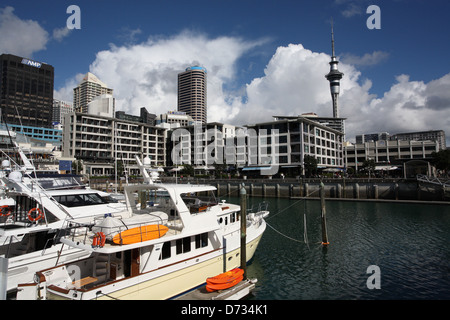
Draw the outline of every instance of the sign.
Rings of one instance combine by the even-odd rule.
[[[64,160],[60,160],[59,163],[59,170],[71,171],[72,169],[72,161]]]
[[[25,59],[22,59],[21,63],[27,65],[34,67],[39,68],[41,67],[42,63],[30,60],[23,58]]]

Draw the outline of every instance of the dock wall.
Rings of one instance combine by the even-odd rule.
[[[322,181],[325,186],[325,198],[331,199],[387,200],[422,201],[450,201],[450,190],[439,185],[419,183],[417,180],[393,179],[327,179]],[[205,184],[216,186],[218,197],[231,196],[239,196],[240,185],[244,184],[248,195],[254,197],[304,198],[318,198],[321,180],[317,179],[254,179],[250,180],[236,179],[205,179],[187,178],[174,180],[172,177],[164,177],[162,182],[175,183]],[[124,189],[121,183],[116,186],[112,183],[106,181],[91,181],[91,187],[95,189],[106,190],[111,193],[116,188],[120,192]],[[138,183],[143,181],[134,181],[131,183]]]
[[[337,180],[338,181],[324,181],[325,191],[325,197],[329,199],[359,199],[363,200],[367,199],[382,200],[409,200],[432,201],[450,201],[449,195],[442,187],[438,186],[422,185],[415,181],[381,182],[359,181],[361,182]],[[265,197],[294,198],[319,198],[320,181],[310,182],[305,182],[301,181],[293,183],[285,182],[272,182],[268,181],[262,182],[251,182],[239,181],[229,182],[223,181],[217,182],[211,181],[207,183],[216,186],[219,197],[227,195],[234,196],[238,196],[240,186],[244,183],[248,196]]]

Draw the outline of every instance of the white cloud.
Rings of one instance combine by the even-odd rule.
[[[358,56],[348,53],[343,55],[341,59],[343,63],[351,64],[355,66],[359,66],[361,67],[368,66],[372,66],[380,63],[388,59],[389,55],[387,52],[381,51],[375,51],[372,53],[367,53],[362,56],[363,57]]]
[[[158,114],[177,109],[177,74],[192,65],[201,65],[207,69],[208,89],[208,117],[209,121],[224,119],[236,112],[237,98],[223,91],[224,83],[235,80],[236,74],[236,63],[243,54],[263,43],[265,41],[245,41],[239,38],[231,37],[219,37],[211,39],[205,35],[188,31],[185,31],[171,38],[151,37],[145,42],[139,44],[120,46],[111,45],[109,50],[105,50],[97,53],[95,61],[91,64],[89,70],[110,87],[114,89],[114,95],[116,99],[116,109],[130,113],[137,114],[140,107],[145,106],[151,112]],[[60,96],[71,100],[70,89],[62,88],[56,92]],[[72,85],[70,81],[65,87]]]
[[[189,66],[198,64],[208,68],[208,122],[218,121],[238,125],[270,121],[274,115],[298,115],[308,112],[314,112],[321,116],[332,116],[331,98],[328,82],[325,77],[329,70],[330,55],[322,53],[313,52],[298,44],[279,47],[265,67],[264,76],[254,79],[239,92],[229,92],[223,89],[237,80],[237,62],[245,54],[259,46],[263,41],[250,42],[234,37],[209,38],[205,35],[186,31],[169,38],[150,38],[144,43],[119,47],[112,45],[109,50],[98,52],[95,60],[90,66],[90,71],[114,90],[118,109],[136,115],[140,107],[145,106],[149,111],[158,114],[177,109],[177,74]],[[346,125],[347,139],[353,140],[357,134],[387,131],[391,133],[425,130],[440,129],[450,132],[450,120],[448,116],[450,109],[450,73],[431,82],[411,81],[407,75],[397,76],[396,83],[380,98],[370,93],[372,84],[370,80],[361,81],[361,73],[354,65],[341,62],[338,69],[345,74],[341,82],[340,115],[347,118]],[[79,81],[73,80],[57,92],[61,96],[66,95],[67,100],[72,101],[72,89]]]
[[[54,29],[53,32],[53,39],[54,39],[59,42],[63,40],[64,38],[68,36],[71,30],[72,29],[67,28],[67,26],[65,26],[63,27]]]
[[[49,39],[48,32],[41,27],[38,22],[31,20],[22,20],[14,14],[14,8],[8,6],[4,9],[0,9],[0,53],[9,53],[26,57],[32,57],[33,52],[36,52],[45,49]]]

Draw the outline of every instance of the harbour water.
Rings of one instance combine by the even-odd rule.
[[[445,205],[345,201],[326,201],[327,232],[330,243],[326,249],[321,245],[321,227],[320,202],[315,200],[296,200],[267,198],[271,212],[267,221],[269,225],[262,239],[252,262],[248,268],[248,275],[259,280],[250,300],[431,300],[450,299],[450,206]],[[368,272],[368,266],[379,266],[379,273]],[[368,278],[371,285],[379,283],[379,289],[367,287]],[[260,202],[262,198],[251,198],[249,204]],[[229,198],[228,201],[238,202],[239,198]]]

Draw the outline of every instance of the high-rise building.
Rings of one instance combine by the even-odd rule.
[[[338,101],[340,90],[340,80],[344,74],[338,70],[338,65],[339,61],[337,59],[335,55],[334,41],[334,37],[333,26],[332,27],[332,55],[330,63],[330,72],[325,76],[330,83],[330,89],[332,98],[333,112],[333,118],[339,118],[339,110]]]
[[[87,110],[88,103],[92,101],[96,97],[105,94],[113,95],[113,89],[107,87],[107,85],[101,81],[92,73],[88,72],[78,86],[73,89],[74,94],[73,99],[73,104],[75,112],[87,113],[88,109]]]
[[[63,122],[64,115],[73,112],[73,106],[71,102],[61,101],[63,100],[54,99],[53,102],[53,116],[52,118],[53,124],[57,123],[62,124]]]
[[[48,64],[9,54],[2,54],[0,57],[0,105],[2,117],[8,124],[35,127],[52,128],[53,91],[54,85],[54,67]]]
[[[205,68],[196,66],[187,68],[184,72],[178,74],[178,111],[184,112],[192,117],[194,121],[205,124],[207,121],[207,72]]]

